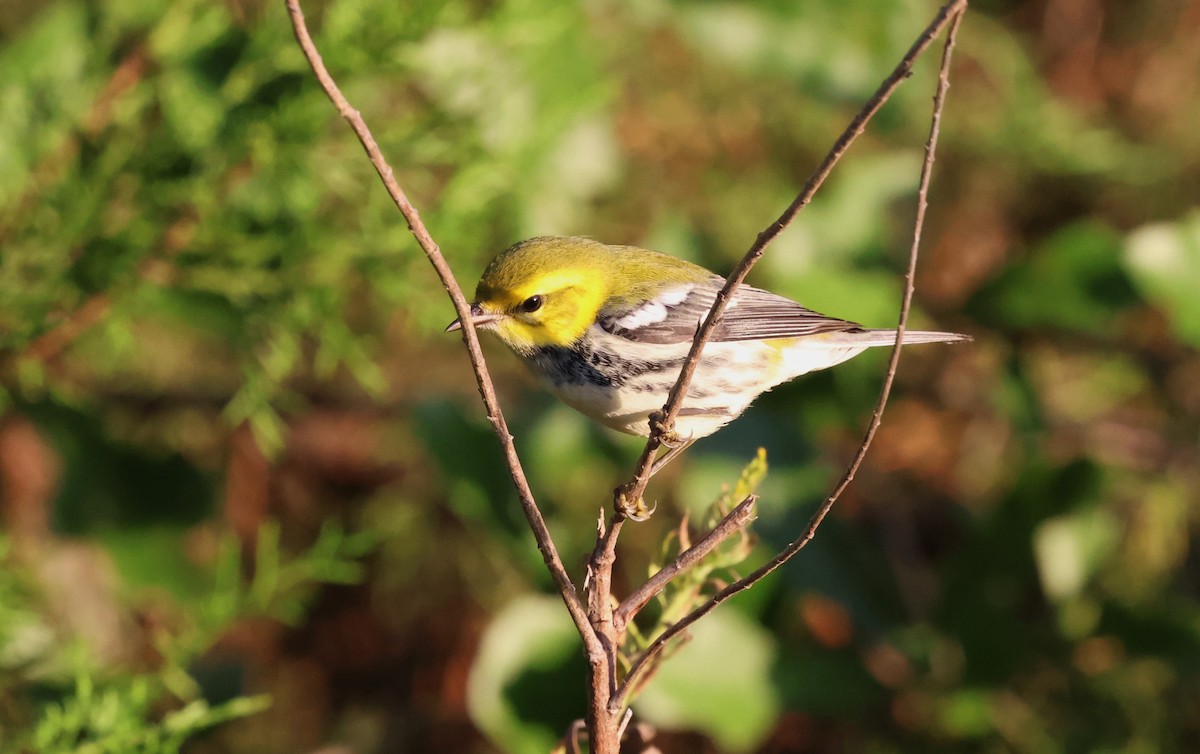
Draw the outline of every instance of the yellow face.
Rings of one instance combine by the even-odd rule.
[[[604,276],[594,269],[559,269],[531,273],[520,280],[491,280],[486,276],[479,284],[472,310],[472,318],[477,327],[495,332],[514,351],[525,353],[542,346],[568,346],[576,341],[595,320],[606,296]]]
[[[494,258],[485,270],[476,292],[471,318],[476,327],[493,331],[512,349],[521,355],[543,346],[571,346],[594,322],[611,295],[619,291],[619,303],[629,306],[650,297],[665,284],[708,280],[713,275],[704,269],[669,256],[630,247],[608,246],[586,238],[543,236],[514,245]],[[458,329],[460,323],[454,322],[449,329]]]

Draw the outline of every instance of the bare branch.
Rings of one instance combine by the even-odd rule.
[[[522,508],[532,530],[546,565],[588,650],[589,662],[603,661],[603,649],[574,586],[561,561],[528,483],[495,393],[469,312],[469,304],[444,257],[396,179],[360,113],[350,105],[327,70],[308,31],[298,0],[285,0],[296,38],[323,89],[338,111],[348,122],[358,137],[393,201],[407,221],[409,228],[434,268],[459,317],[463,337],[487,414],[499,441]]]
[[[910,75],[915,61],[940,33],[951,17],[965,9],[967,0],[951,0],[939,10],[937,15],[916,40],[901,61],[847,126],[821,164],[813,173],[797,196],[778,219],[759,234],[748,252],[729,276],[725,285],[718,294],[706,318],[698,329],[691,349],[658,420],[651,419],[651,434],[639,459],[636,473],[630,481],[616,490],[616,497],[635,501],[644,494],[656,453],[661,446],[664,433],[670,431],[678,414],[705,345],[720,321],[730,298],[763,254],[766,248],[810,201],[843,155],[898,86]]]
[[[628,725],[632,718],[633,713],[633,709],[627,709],[623,717],[617,732],[617,736],[618,740],[624,737],[624,734]]]
[[[585,732],[586,728],[584,721],[580,719],[576,719],[570,724],[561,741],[560,745],[555,751],[561,751],[565,754],[581,754],[579,742],[580,736]]]
[[[750,495],[730,512],[707,534],[699,541],[678,555],[673,561],[662,568],[633,593],[621,602],[614,614],[614,626],[618,636],[622,633],[630,620],[672,580],[698,563],[729,537],[742,529],[754,519],[757,496]]]
[[[967,0],[951,0],[919,36],[902,60],[855,116],[794,200],[778,219],[759,234],[751,248],[728,278],[726,284],[717,295],[707,317],[698,329],[691,348],[661,413],[653,414],[650,420],[651,432],[631,480],[614,490],[614,510],[609,528],[598,539],[589,562],[591,579],[587,602],[595,624],[601,633],[614,627],[610,598],[612,564],[615,560],[616,543],[626,516],[621,501],[634,502],[644,495],[656,454],[662,444],[662,437],[672,427],[697,366],[702,349],[718,324],[731,296],[763,254],[767,245],[782,232],[803,207],[807,205],[845,152],[902,81],[910,75],[913,64],[944,27],[951,13],[965,6]],[[621,701],[618,693],[610,703],[610,709]]]
[[[905,289],[899,316],[896,338],[874,413],[858,450],[838,483],[810,520],[805,532],[759,569],[722,589],[705,603],[665,630],[633,664],[610,705],[610,709],[620,709],[642,670],[674,638],[730,597],[753,586],[789,560],[809,543],[834,504],[852,481],[863,460],[880,424],[895,376],[914,289],[915,272],[926,210],[929,185],[940,129],[941,116],[949,83],[949,69],[958,30],[966,5],[966,0],[956,0],[943,8],[921,39],[925,40],[949,19],[950,23],[943,51],[929,134],[919,183],[917,207],[905,281]]]

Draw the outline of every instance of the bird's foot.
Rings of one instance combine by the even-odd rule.
[[[631,499],[628,487],[624,485],[616,490],[614,504],[617,512],[634,522],[642,522],[648,520],[656,510],[657,506],[647,507],[643,497],[639,496],[635,499]]]
[[[670,430],[660,435],[660,441],[663,446],[673,450],[685,447],[693,442],[693,435],[684,436],[673,430]]]
[[[671,425],[665,424],[663,413],[654,411],[649,417],[650,432],[652,437],[657,437],[660,443],[667,448],[672,449],[690,442],[691,436],[685,437],[676,432]]]

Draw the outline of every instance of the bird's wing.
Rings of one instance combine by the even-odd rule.
[[[712,337],[712,342],[756,340],[797,337],[836,332],[858,331],[863,329],[855,323],[827,316],[806,308],[791,300],[764,290],[742,285],[737,289]],[[706,283],[690,284],[669,288],[654,298],[631,308],[602,315],[598,324],[607,332],[639,343],[656,344],[675,344],[692,340],[700,323],[705,319],[724,280],[718,278]]]

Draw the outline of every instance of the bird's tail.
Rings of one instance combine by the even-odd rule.
[[[896,329],[862,329],[828,334],[828,345],[859,346],[863,347],[892,346],[896,340]],[[972,341],[970,336],[951,332],[906,330],[903,339],[905,345],[915,344]]]
[[[896,338],[896,329],[860,329],[856,328],[795,339],[790,347],[783,349],[785,372],[790,378],[813,371],[830,367],[843,362],[861,353],[870,347],[885,347],[894,345]],[[971,341],[971,336],[955,333],[934,331],[905,331],[903,344],[912,344]]]

